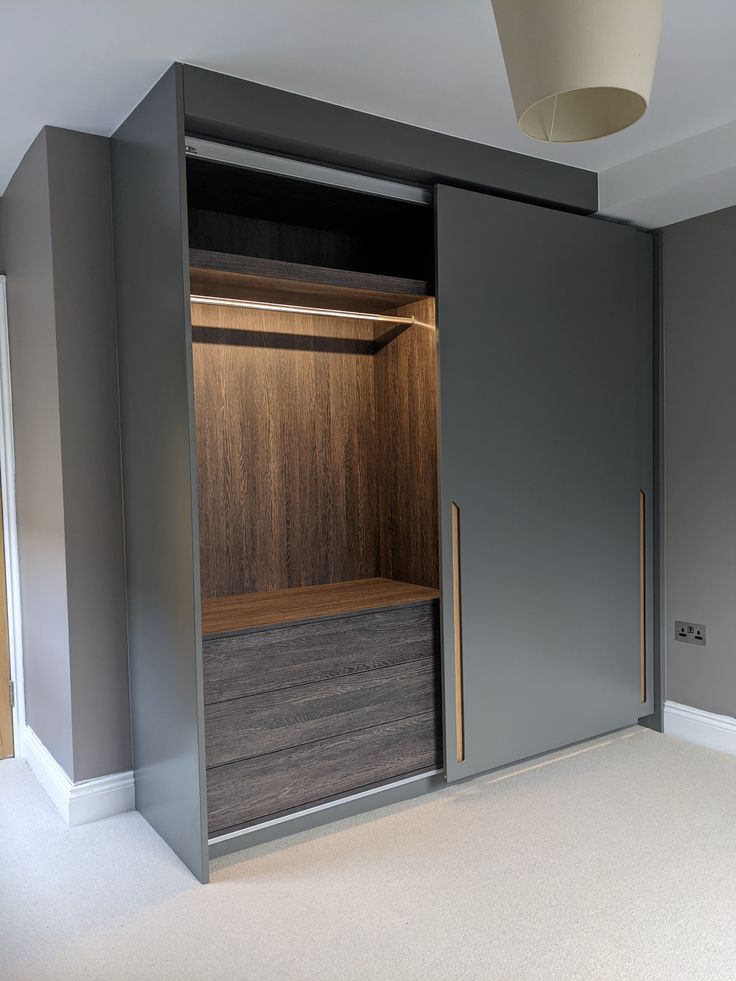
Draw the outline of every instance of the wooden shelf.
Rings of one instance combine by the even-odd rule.
[[[279,624],[325,618],[359,612],[405,606],[437,599],[440,595],[437,589],[381,578],[374,578],[347,582],[208,599],[202,601],[202,631],[205,636]]]
[[[373,274],[195,249],[189,249],[192,294],[347,310],[359,312],[381,313],[414,301],[418,298],[431,295],[431,286],[428,282]]]

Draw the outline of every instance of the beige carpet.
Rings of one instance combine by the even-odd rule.
[[[214,862],[212,885],[200,887],[136,813],[68,831],[22,761],[0,762],[0,977],[10,979],[131,979],[320,979],[444,979],[544,979],[679,980],[736,978],[736,759],[636,728],[526,767],[482,778],[420,799]]]

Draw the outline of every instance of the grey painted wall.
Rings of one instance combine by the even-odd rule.
[[[5,273],[5,261],[2,228],[3,230],[3,198],[0,196],[0,274]]]
[[[16,472],[16,496],[23,618],[24,670],[27,722],[68,774],[73,774],[70,667],[66,591],[66,536],[64,526],[56,330],[46,132],[42,132],[32,145],[12,179],[4,197],[4,237],[6,261]]]
[[[5,239],[13,396],[27,722],[74,781],[130,768],[130,751],[119,433],[110,186],[109,140],[48,127],[36,139],[9,185],[4,202]]]
[[[119,422],[109,140],[53,128],[47,130],[61,430],[72,706],[75,775],[82,779],[130,768],[130,740]]]
[[[666,698],[719,714],[736,715],[736,455],[736,275],[736,207],[668,226],[663,233],[663,298],[665,366],[665,492]],[[687,619],[707,624],[707,647],[685,645],[674,639],[674,619]]]

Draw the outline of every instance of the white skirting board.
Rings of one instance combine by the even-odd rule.
[[[731,754],[736,756],[736,718],[711,713],[675,702],[667,701],[664,707],[664,730],[665,734],[707,747]]]
[[[49,752],[32,729],[26,725],[23,738],[22,755],[37,779],[57,808],[65,822],[71,827],[80,825],[135,809],[135,788],[133,771],[121,772],[75,783]]]

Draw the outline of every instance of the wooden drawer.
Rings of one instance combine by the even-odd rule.
[[[205,704],[332,679],[439,655],[438,601],[433,600],[426,603],[347,616],[205,638],[203,643]]]
[[[207,771],[208,821],[210,835],[280,812],[358,790],[369,785],[420,770],[438,767],[441,762],[439,722],[435,712],[427,713],[319,741],[218,767]]]
[[[211,767],[292,747],[387,722],[435,711],[439,687],[439,670],[434,658],[423,659],[329,681],[297,686],[286,690],[259,694],[207,705],[205,711],[206,753],[207,766]]]

